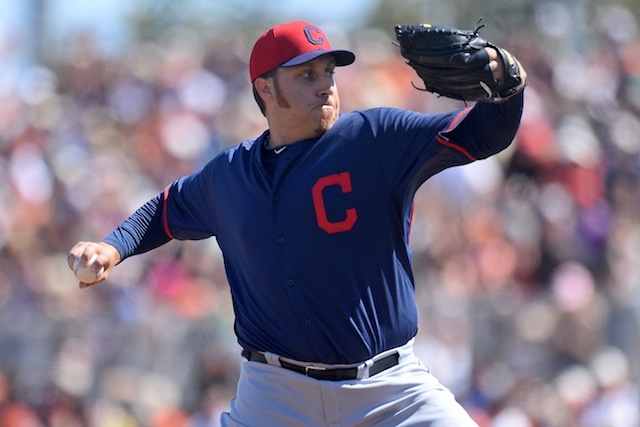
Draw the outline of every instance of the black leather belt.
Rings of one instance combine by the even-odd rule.
[[[284,361],[280,360],[281,367],[310,377],[318,380],[331,381],[340,381],[357,379],[358,367],[348,368],[328,368],[310,365],[306,366],[302,366]],[[374,362],[369,369],[369,377],[373,376],[385,370],[397,365],[399,362],[399,354],[396,352]],[[268,364],[266,357],[262,354],[254,351],[243,350],[241,355],[249,361],[253,361]]]

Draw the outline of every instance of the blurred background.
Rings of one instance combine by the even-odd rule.
[[[638,427],[639,421],[640,344],[640,4],[635,0],[485,0],[325,0],[321,2],[284,1],[118,0],[0,0],[0,347],[0,427],[212,427],[233,397],[241,357],[233,332],[233,315],[220,254],[213,239],[202,242],[171,242],[160,249],[125,261],[104,285],[81,292],[66,262],[66,253],[77,240],[99,240],[175,178],[195,171],[224,148],[258,136],[267,126],[251,95],[247,62],[253,41],[273,24],[301,18],[322,26],[335,46],[353,49],[357,63],[336,72],[344,111],[391,105],[435,114],[465,106],[412,88],[419,81],[392,45],[394,24],[428,22],[472,29],[484,17],[482,36],[514,52],[530,74],[522,125],[515,144],[499,156],[442,173],[426,183],[418,193],[411,240],[422,323],[416,346],[420,357],[456,395],[482,427]]]

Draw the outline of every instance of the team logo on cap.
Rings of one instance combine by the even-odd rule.
[[[323,44],[324,42],[324,37],[322,37],[323,34],[319,28],[315,26],[308,26],[304,28],[304,32],[308,41],[312,44],[319,45]],[[312,33],[314,33],[320,36],[314,36],[314,34]]]

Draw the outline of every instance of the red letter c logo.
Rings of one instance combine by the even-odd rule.
[[[319,179],[312,189],[312,193],[318,226],[322,229],[331,234],[347,231],[351,230],[357,219],[357,213],[355,208],[350,208],[345,211],[346,215],[344,220],[336,222],[332,222],[328,220],[323,194],[323,190],[327,187],[335,185],[339,185],[341,189],[342,193],[348,193],[352,191],[351,181],[349,172],[343,172],[343,173],[327,176]]]

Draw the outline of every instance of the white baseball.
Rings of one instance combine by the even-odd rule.
[[[96,253],[89,259],[86,265],[80,265],[82,257],[79,256],[75,259],[73,269],[74,273],[78,280],[82,282],[90,284],[96,282],[104,272],[104,267],[97,271],[92,270],[90,267],[97,258],[98,254]]]

